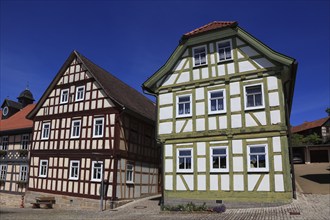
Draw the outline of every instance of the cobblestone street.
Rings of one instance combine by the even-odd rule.
[[[50,220],[55,219],[107,219],[126,220],[133,219],[137,220],[176,219],[196,219],[210,220],[221,219],[225,220],[248,219],[254,220],[259,219],[280,219],[282,220],[289,219],[319,220],[318,219],[330,220],[330,194],[321,195],[315,194],[302,194],[298,193],[298,199],[287,205],[277,207],[267,208],[237,209],[229,209],[224,213],[219,214],[207,212],[203,213],[196,213],[160,212],[160,209],[158,205],[158,199],[141,199],[125,205],[115,210],[106,210],[102,212],[97,211],[75,210],[45,209],[33,209],[29,207],[23,209],[15,208],[0,208],[0,220],[15,219],[46,219]]]

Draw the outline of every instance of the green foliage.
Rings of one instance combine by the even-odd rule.
[[[330,115],[330,108],[329,107],[325,110],[329,117]]]
[[[189,203],[185,205],[181,204],[174,206],[166,205],[162,206],[162,210],[165,211],[185,211],[189,212],[196,211],[206,211],[207,209],[207,207],[205,203],[202,204],[204,205],[196,205],[192,202]]]
[[[291,138],[293,147],[294,146],[298,146],[307,145],[309,144],[312,145],[316,145],[321,143],[322,141],[321,137],[319,137],[319,135],[315,133],[305,136],[298,134],[293,134]]]

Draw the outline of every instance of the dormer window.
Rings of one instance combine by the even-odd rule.
[[[69,89],[65,89],[61,91],[60,104],[63,104],[68,102],[69,96]]]
[[[4,107],[2,112],[3,116],[7,116],[9,111],[8,107],[6,106]]]
[[[219,61],[231,60],[232,58],[232,50],[231,41],[229,40],[225,41],[222,41],[217,43],[218,52],[219,56]]]
[[[76,101],[80,101],[84,100],[85,86],[80,86],[76,88]]]
[[[199,46],[201,47],[197,47],[193,48],[194,65],[194,66],[198,66],[203,65],[207,63],[206,58],[206,46]]]

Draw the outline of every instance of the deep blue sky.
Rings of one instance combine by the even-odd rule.
[[[299,63],[291,119],[293,125],[321,118],[326,116],[325,109],[330,106],[329,87],[330,82],[329,73],[329,54],[330,6],[329,1],[186,1],[42,1],[29,1],[1,0],[0,76],[0,103],[7,97],[14,100],[26,88],[27,82],[36,100],[40,98],[72,50],[75,49],[131,86],[141,91],[141,84],[164,64],[177,45],[180,38],[183,34],[212,21],[237,21],[241,27],[273,49],[296,59]]]

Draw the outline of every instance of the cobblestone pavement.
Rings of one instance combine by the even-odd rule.
[[[299,192],[297,201],[295,200],[290,204],[277,207],[267,208],[235,209],[229,209],[225,212],[220,214],[207,212],[203,213],[187,213],[165,212],[160,212],[157,198],[150,199],[150,198],[141,199],[125,205],[115,210],[106,210],[102,212],[98,211],[76,210],[44,209],[38,209],[26,208],[22,209],[18,208],[6,208],[0,207],[0,220],[15,219],[45,219],[49,220],[56,219],[102,219],[127,220],[131,219],[138,220],[153,220],[164,219],[175,220],[179,219],[200,220],[213,220],[217,219],[226,220],[253,220],[263,220],[278,219],[282,220],[291,219],[316,220],[320,219],[330,220],[330,194],[321,195],[319,194],[300,194]]]

